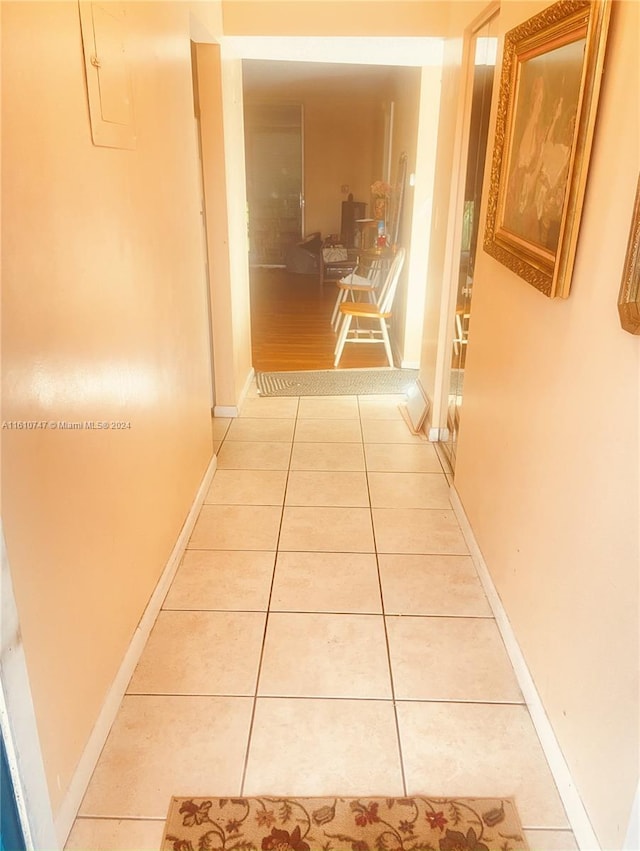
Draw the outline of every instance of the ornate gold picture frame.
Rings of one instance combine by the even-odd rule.
[[[567,297],[569,293],[587,175],[611,7],[609,0],[562,0],[507,33],[505,37],[484,244],[486,251],[548,297]]]
[[[640,335],[640,177],[639,175],[634,209],[628,242],[624,269],[618,301],[618,309],[622,328],[632,334]]]

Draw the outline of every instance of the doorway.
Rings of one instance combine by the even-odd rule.
[[[442,444],[452,469],[455,470],[458,436],[463,399],[465,369],[470,326],[472,319],[472,301],[475,264],[478,248],[478,237],[483,184],[495,66],[496,62],[498,10],[494,10],[473,32],[469,54],[473,63],[470,69],[472,93],[469,117],[469,129],[461,229],[461,237],[457,267],[457,280],[450,368],[447,420],[447,438]]]
[[[303,165],[303,133],[302,106],[298,104],[245,104],[245,134],[250,264],[256,266],[284,266],[288,249],[301,239],[304,230]]]

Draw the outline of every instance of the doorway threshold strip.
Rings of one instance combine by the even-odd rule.
[[[279,372],[256,372],[256,381],[258,392],[261,396],[323,396],[401,394],[406,393],[413,387],[418,376],[418,370],[413,369],[385,368],[345,369]]]
[[[437,798],[413,796],[404,798],[363,797],[357,798],[305,798],[283,797],[223,798],[172,798],[160,851],[189,851],[197,849],[242,849],[246,851],[368,851],[392,851],[463,851],[529,851],[513,799]]]

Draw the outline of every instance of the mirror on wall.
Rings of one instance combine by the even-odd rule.
[[[457,286],[450,368],[450,380],[447,424],[448,436],[443,445],[451,466],[455,470],[457,443],[463,398],[465,369],[470,325],[472,321],[472,301],[475,265],[478,247],[479,220],[482,197],[482,193],[497,45],[497,12],[474,33],[471,54],[475,59],[471,69],[473,90],[469,122],[469,136],[462,217]]]

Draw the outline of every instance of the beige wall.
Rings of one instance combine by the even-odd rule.
[[[205,291],[198,200],[189,36],[190,7],[185,3],[126,3],[137,138],[136,150],[94,147],[90,135],[77,3],[3,3],[2,29],[3,207],[3,420],[131,422],[131,428],[119,431],[61,430],[3,431],[3,521],[53,810],[58,810],[106,694],[177,537],[212,453]]]
[[[218,400],[220,405],[227,405],[237,409],[251,373],[251,341],[247,217],[242,78],[242,64],[240,60],[226,56],[223,48],[221,52],[221,70],[225,175],[227,194],[229,277],[224,286],[229,298],[230,314],[225,309],[216,314],[214,305],[214,323],[230,323],[232,340],[231,350],[224,353],[225,358],[232,358],[233,397],[228,400]],[[218,368],[218,357],[216,363],[216,373]]]
[[[616,305],[640,159],[638,55],[640,51],[640,5],[622,1],[614,6],[601,99],[571,293],[567,300],[549,300],[482,251],[477,262],[455,484],[602,848],[621,848],[638,779],[638,567],[639,561],[638,340],[620,329]],[[502,8],[499,28],[504,32],[544,7],[544,3],[505,3]]]
[[[198,113],[203,191],[207,230],[206,242],[209,274],[209,301],[211,316],[214,363],[215,403],[219,406],[236,406],[243,385],[236,379],[236,349],[247,360],[250,356],[250,347],[234,347],[234,338],[239,331],[231,321],[233,297],[230,270],[228,211],[224,134],[224,104],[220,50],[219,44],[195,44],[196,108]],[[245,370],[249,370],[249,360],[245,365]]]

